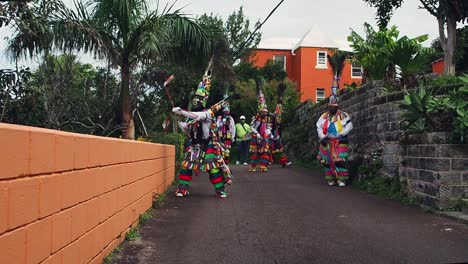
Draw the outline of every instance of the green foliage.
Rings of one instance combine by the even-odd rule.
[[[382,29],[376,32],[369,23],[365,23],[366,39],[362,37],[353,30],[351,34],[348,38],[355,53],[354,58],[357,61],[364,67],[364,77],[376,80],[391,80],[399,77],[402,87],[415,86],[416,82],[414,80],[415,75],[422,72],[430,54],[434,53],[434,49],[422,47],[421,43],[428,39],[428,35],[423,35],[413,38],[405,36],[399,38],[399,32],[395,25],[388,29]]]
[[[277,80],[275,81],[280,81],[284,80],[287,76],[287,75],[282,65],[274,62],[274,61],[269,59],[265,65],[260,70],[261,75],[267,80],[270,81]]]
[[[405,95],[404,102],[399,106],[406,111],[402,114],[404,119],[401,124],[401,128],[408,133],[414,133],[438,131],[453,132],[454,143],[465,143],[468,135],[468,85],[450,90],[446,93],[441,95],[436,95],[432,90],[421,87],[416,91],[410,91]],[[468,75],[460,78],[464,83],[468,84]]]
[[[462,80],[459,77],[451,75],[442,75],[432,79],[424,79],[419,82],[420,86],[437,87],[445,87],[443,86],[462,84]]]
[[[125,240],[128,241],[132,241],[139,237],[140,237],[139,225],[138,227],[138,225],[136,226],[131,228],[127,234],[126,233]]]
[[[228,42],[232,51],[233,61],[240,59],[246,58],[250,53],[251,49],[255,49],[260,42],[261,38],[261,32],[256,32],[250,40],[248,39],[252,32],[250,28],[250,20],[246,18],[242,6],[241,6],[237,12],[235,11],[228,17],[225,23],[225,31],[227,36]],[[257,27],[260,22],[256,22],[255,27]]]
[[[403,120],[401,124],[401,129],[410,133],[418,133],[428,131],[432,128],[427,124],[427,119],[431,118],[429,114],[431,109],[429,104],[431,99],[433,99],[432,91],[426,92],[426,88],[420,88],[416,91],[410,91],[405,95],[404,99],[404,103],[400,104],[400,107],[407,111],[402,114]]]
[[[163,61],[188,62],[187,58],[192,58],[198,55],[204,58],[211,48],[205,31],[194,21],[182,14],[181,9],[173,10],[171,6],[150,12],[145,0],[111,0],[107,1],[91,0],[84,4],[80,1],[75,2],[75,9],[67,8],[63,2],[58,1],[48,16],[41,16],[42,22],[38,30],[31,30],[31,25],[37,26],[35,21],[17,28],[17,31],[10,44],[10,50],[17,56],[29,53],[31,57],[35,54],[49,51],[54,47],[64,51],[74,50],[92,53],[100,58],[107,58],[115,66],[120,67],[121,78],[120,101],[120,118],[123,125],[123,136],[127,138],[134,138],[133,130],[125,128],[131,124],[133,119],[130,92],[130,77],[133,69],[140,63],[147,63],[151,61]]]
[[[154,213],[153,208],[148,209],[145,213],[144,213],[139,216],[139,223],[140,225],[144,225],[148,220],[152,218],[153,214]]]
[[[243,81],[247,81],[251,79],[255,79],[256,76],[260,74],[259,69],[251,64],[250,62],[240,62],[239,64],[233,67],[233,69],[235,73],[238,80]]]
[[[363,164],[359,167],[358,171],[360,180],[358,186],[358,188],[364,191],[375,194],[379,196],[387,198],[400,200],[403,198],[401,194],[401,186],[399,178],[395,177],[391,178],[384,177],[379,175],[379,171],[382,167],[382,161],[371,161],[373,162]]]
[[[106,264],[111,263],[111,262],[115,256],[116,255],[122,252],[121,248],[118,245],[109,255],[105,257],[103,263]]]

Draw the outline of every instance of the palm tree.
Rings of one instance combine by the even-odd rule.
[[[75,1],[75,11],[66,7],[61,0],[51,0],[56,3],[54,11],[48,17],[39,37],[27,27],[18,28],[17,32],[10,44],[10,48],[16,56],[29,52],[30,56],[54,48],[64,51],[69,51],[73,50],[90,53],[99,58],[107,58],[114,66],[119,68],[121,77],[120,106],[120,113],[123,138],[134,138],[134,125],[129,86],[133,71],[138,65],[151,61],[164,61],[183,58],[187,62],[189,57],[199,55],[204,56],[209,52],[210,46],[206,33],[196,22],[182,13],[180,9],[175,9],[171,6],[166,5],[161,11],[159,7],[154,11],[150,11],[145,0],[88,0],[86,3]]]

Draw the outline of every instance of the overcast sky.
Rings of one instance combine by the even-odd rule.
[[[375,26],[375,9],[367,6],[363,0],[285,0],[262,28],[262,41],[259,47],[291,48],[309,29],[313,28],[312,36],[320,33],[341,47],[347,46],[347,37],[353,29],[363,35],[363,22],[368,22]],[[253,23],[259,20],[263,20],[280,0],[178,0],[175,6],[184,8],[185,13],[195,17],[205,13],[213,13],[224,18],[243,5],[245,14]],[[414,37],[424,34],[429,34],[429,39],[424,45],[429,46],[431,41],[438,37],[438,28],[436,19],[425,10],[418,8],[419,0],[406,0],[403,6],[393,16],[390,25],[397,25],[402,35]],[[11,34],[10,30],[0,29],[0,68],[10,67],[11,63],[7,60],[3,51],[6,45],[4,38]],[[89,56],[82,56],[83,61],[90,62]],[[28,61],[21,64],[34,64],[34,62]],[[66,3],[72,3],[72,0],[65,0]],[[156,1],[152,1],[151,5],[155,6]],[[164,0],[160,0],[160,4],[166,2]]]

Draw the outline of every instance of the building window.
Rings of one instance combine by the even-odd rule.
[[[363,70],[361,65],[353,64],[352,63],[351,72],[351,78],[362,78],[362,72]]]
[[[325,89],[323,88],[317,88],[316,91],[316,102],[319,102],[324,100],[325,98]]]
[[[325,69],[327,69],[327,52],[325,51],[318,51],[317,54],[317,61],[316,68]]]
[[[274,62],[282,65],[284,70],[286,71],[286,56],[284,55],[275,55],[274,54],[273,59]]]

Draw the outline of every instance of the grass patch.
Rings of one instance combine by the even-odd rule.
[[[139,225],[136,226],[131,228],[127,234],[126,233],[125,240],[128,241],[132,241],[139,237],[140,237],[139,226]]]
[[[153,212],[153,208],[148,209],[145,213],[144,213],[139,216],[139,224],[142,225],[146,223],[153,215],[154,211]]]
[[[118,245],[109,255],[104,258],[103,263],[105,264],[110,263],[115,256],[116,254],[121,253],[122,250],[121,249]]]

